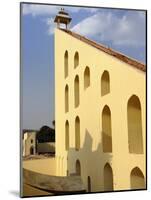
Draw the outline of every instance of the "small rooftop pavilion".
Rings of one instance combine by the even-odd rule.
[[[60,28],[60,24],[65,24],[66,29],[68,29],[68,25],[71,21],[72,19],[67,12],[64,11],[64,8],[61,8],[61,9],[56,16],[54,20],[55,23],[57,23],[57,28]]]

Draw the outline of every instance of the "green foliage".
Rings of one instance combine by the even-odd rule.
[[[51,142],[55,142],[55,130],[47,126],[45,126],[41,127],[41,128],[38,132],[36,138],[37,136],[37,139],[38,143]]]

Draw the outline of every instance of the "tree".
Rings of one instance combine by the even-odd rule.
[[[55,142],[55,130],[45,125],[41,127],[37,134],[37,141],[38,143],[51,142]]]

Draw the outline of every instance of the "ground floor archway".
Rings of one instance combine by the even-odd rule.
[[[143,174],[141,170],[137,167],[136,167],[134,168],[133,168],[130,175],[131,189],[145,189],[145,179]]]

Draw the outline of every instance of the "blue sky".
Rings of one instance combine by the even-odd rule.
[[[22,59],[23,79],[23,128],[38,129],[44,125],[52,126],[52,120],[54,120],[54,47],[54,31],[55,25],[53,21],[55,16],[62,7],[69,13],[72,18],[72,21],[70,25],[71,30],[110,47],[144,63],[145,63],[145,51],[146,47],[145,40],[145,12],[139,11],[111,9],[95,8],[73,7],[47,5],[29,4],[22,4],[22,18],[21,33],[22,37],[21,46]]]

